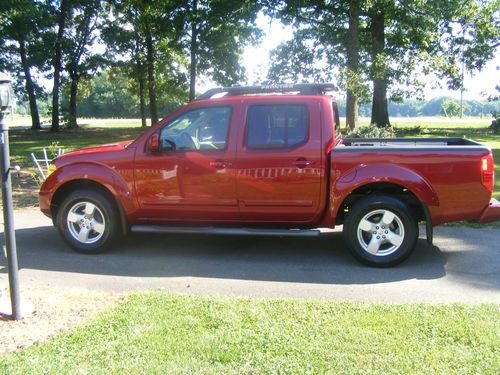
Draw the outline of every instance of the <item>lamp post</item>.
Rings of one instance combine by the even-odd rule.
[[[8,112],[12,105],[12,97],[10,89],[10,80],[8,76],[0,72],[0,156],[0,169],[2,184],[2,195],[4,226],[4,234],[7,257],[9,280],[9,287],[11,299],[12,314],[12,318],[16,320],[21,319],[21,308],[19,284],[18,264],[16,244],[14,225],[13,214],[11,174],[8,133],[8,127],[4,120],[4,112]]]

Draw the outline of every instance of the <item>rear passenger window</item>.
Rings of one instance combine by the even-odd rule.
[[[286,148],[298,145],[306,141],[308,133],[308,113],[306,105],[296,104],[277,104],[273,105],[255,105],[249,107],[247,118],[247,123],[246,144],[249,149],[263,149]]]

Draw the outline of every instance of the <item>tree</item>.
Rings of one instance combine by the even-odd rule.
[[[226,85],[234,84],[244,77],[244,70],[240,63],[240,57],[245,46],[249,43],[255,43],[260,36],[260,30],[255,27],[255,19],[260,7],[258,2],[247,0],[229,2],[225,0],[187,0],[184,10],[184,14],[180,14],[181,20],[185,20],[185,34],[181,39],[189,55],[190,67],[190,82],[189,99],[193,100],[195,96],[197,75],[203,73],[219,84]]]
[[[82,78],[89,78],[94,75],[99,67],[105,63],[104,57],[101,54],[93,52],[97,39],[97,31],[100,26],[101,18],[99,13],[102,5],[100,0],[87,0],[73,5],[73,16],[68,18],[67,32],[65,33],[63,53],[64,69],[68,73],[70,81],[70,97],[68,123],[71,128],[77,128],[77,101],[78,87],[79,83]]]
[[[334,71],[338,72],[340,85],[347,90],[348,100],[353,92],[362,98],[368,81],[372,81],[372,123],[382,127],[389,125],[388,99],[398,100],[420,92],[422,87],[421,75],[433,72],[448,80],[449,87],[460,87],[460,63],[470,70],[481,68],[493,55],[493,51],[499,44],[500,22],[495,14],[500,4],[500,0],[434,0],[430,1],[380,0],[342,2],[330,1],[269,1],[270,7],[284,22],[293,23],[297,30],[292,41],[286,42],[274,52],[270,78],[274,80],[293,71],[295,78],[304,77],[309,78],[308,72],[320,72],[323,79],[330,77]],[[353,112],[348,102],[348,118]]]
[[[267,3],[270,15],[281,18],[286,24],[292,24],[296,29],[293,39],[282,44],[271,54],[271,66],[268,76],[269,80],[276,83],[284,79],[296,81],[311,79],[329,81],[337,72],[338,78],[337,83],[347,91],[347,126],[353,128],[357,125],[358,117],[358,99],[367,95],[366,87],[363,83],[365,73],[360,69],[366,57],[360,53],[360,32],[361,12],[364,2],[356,0],[344,1],[272,1]]]
[[[102,37],[108,47],[106,53],[108,61],[118,68],[131,79],[136,81],[138,86],[137,93],[139,97],[140,107],[141,127],[147,127],[146,114],[146,95],[145,91],[146,87],[145,66],[145,40],[139,29],[133,25],[138,22],[139,12],[130,2],[118,2],[112,8],[114,17],[104,24],[102,31]],[[115,59],[118,55],[128,56],[130,59]]]
[[[442,114],[443,114],[447,117],[456,117],[460,116],[461,112],[461,106],[459,102],[454,99],[448,98],[443,101],[441,107]]]
[[[59,131],[59,105],[60,83],[60,77],[62,69],[62,54],[64,33],[65,29],[67,16],[71,9],[71,1],[67,0],[61,0],[57,14],[57,36],[55,40],[54,50],[53,65],[54,76],[53,80],[52,103],[52,118],[51,131]]]
[[[108,117],[135,118],[139,115],[139,100],[136,92],[130,89],[131,80],[126,74],[121,67],[112,67],[84,81],[83,89],[79,92],[85,91],[85,95],[79,100],[78,107],[78,112],[80,116],[91,117],[99,117],[104,118]]]
[[[114,61],[114,65],[121,68],[135,83],[129,86],[139,94],[142,126],[146,126],[146,98],[149,97],[149,108],[153,125],[158,120],[159,112],[157,101],[157,97],[164,99],[166,92],[171,97],[165,101],[175,100],[184,95],[186,77],[182,71],[186,65],[182,52],[182,47],[179,42],[183,23],[179,15],[181,9],[177,3],[164,0],[157,0],[150,2],[138,0],[124,0],[114,2],[112,6],[113,18],[103,27],[102,34],[103,38],[108,46],[108,59]]]
[[[24,90],[28,98],[32,123],[31,128],[37,130],[41,128],[40,119],[37,102],[37,95],[43,92],[42,88],[38,86],[33,76],[33,70],[42,71],[47,61],[47,57],[45,45],[49,39],[47,33],[51,25],[49,7],[42,3],[37,3],[27,0],[4,0],[0,5],[0,68],[12,72],[23,72],[17,75],[19,83],[24,82]],[[17,92],[21,91],[18,86]]]
[[[463,88],[463,69],[471,73],[481,70],[487,62],[493,58],[500,44],[500,19],[499,14],[500,0],[449,0],[447,6],[435,10],[443,13],[440,30],[441,32],[439,58],[434,67],[441,77],[445,79],[449,88],[459,90]],[[441,3],[436,0],[437,6]]]

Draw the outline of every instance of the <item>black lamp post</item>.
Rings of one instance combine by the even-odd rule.
[[[9,278],[9,285],[11,300],[12,314],[12,318],[16,320],[21,318],[21,308],[19,284],[17,251],[14,226],[13,213],[11,175],[8,132],[8,127],[4,120],[4,113],[9,112],[12,105],[12,97],[10,89],[10,80],[8,76],[0,72],[0,165],[0,169],[2,185],[2,195],[4,226],[4,235],[6,248]]]

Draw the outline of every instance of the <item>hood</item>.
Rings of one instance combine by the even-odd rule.
[[[64,154],[65,155],[69,155],[73,156],[76,155],[80,155],[92,153],[106,152],[123,150],[125,148],[133,141],[130,140],[128,141],[124,141],[120,142],[101,145],[97,146],[93,146],[81,148]]]
[[[65,153],[58,157],[53,160],[56,164],[58,161],[62,161],[67,158],[72,159],[73,157],[97,155],[101,153],[108,152],[119,151],[123,150],[134,141],[130,140],[128,141],[124,141],[96,146],[86,147]]]

